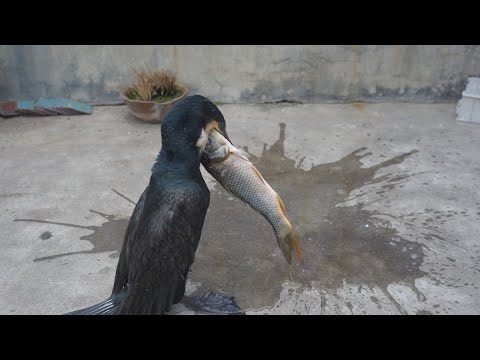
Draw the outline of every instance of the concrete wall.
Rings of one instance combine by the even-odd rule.
[[[158,45],[149,46],[101,45],[0,45],[0,100],[19,99],[33,99],[41,96],[54,97],[67,97],[96,104],[115,103],[119,101],[117,89],[132,76],[131,66],[146,63],[172,69],[191,87],[191,93],[199,93],[219,102],[267,102],[285,100],[308,102],[339,101],[403,101],[426,102],[451,101],[459,99],[468,77],[480,75],[480,46],[476,45],[329,45],[270,46],[266,45],[247,46],[201,45],[190,46]]]

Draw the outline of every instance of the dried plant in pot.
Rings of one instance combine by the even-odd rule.
[[[187,95],[189,90],[185,84],[179,81],[173,72],[161,69],[146,66],[140,69],[135,69],[135,77],[131,84],[122,88],[120,94],[132,114],[136,117],[145,121],[156,123],[161,122],[166,114],[176,103]]]

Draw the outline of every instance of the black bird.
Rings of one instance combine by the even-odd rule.
[[[210,101],[204,97],[197,95],[184,98],[165,117],[161,126],[162,145],[161,150],[153,166],[149,184],[141,196],[129,221],[119,259],[112,293],[110,298],[99,304],[69,314],[79,315],[116,314],[163,314],[170,311],[172,304],[180,302],[184,295],[187,276],[200,240],[203,225],[210,199],[210,193],[200,172],[200,163],[202,154],[208,139],[209,132],[216,129],[228,139],[224,117],[217,107]],[[189,303],[202,306],[202,301],[207,302],[208,311],[241,312],[232,297],[210,292],[205,296]]]

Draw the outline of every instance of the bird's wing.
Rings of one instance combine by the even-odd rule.
[[[136,235],[137,230],[140,219],[142,215],[146,196],[148,188],[148,186],[142,194],[139,200],[136,205],[128,224],[125,234],[121,252],[119,257],[112,294],[112,296],[118,294],[123,288],[126,284],[128,279],[128,265],[129,254],[132,242]]]
[[[205,216],[209,203],[209,196],[196,183],[188,186],[173,186],[169,189],[161,189],[151,181],[146,195],[142,212],[131,247],[128,259],[128,281],[127,292],[120,309],[120,313],[139,314],[160,314],[169,310],[174,298],[178,286],[184,282],[184,276],[194,259],[194,255],[199,242]]]

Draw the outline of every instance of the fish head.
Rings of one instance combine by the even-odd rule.
[[[205,166],[205,163],[214,163],[223,162],[235,148],[227,137],[223,135],[220,129],[214,128],[214,131],[209,132],[208,140],[203,153],[202,161]]]

